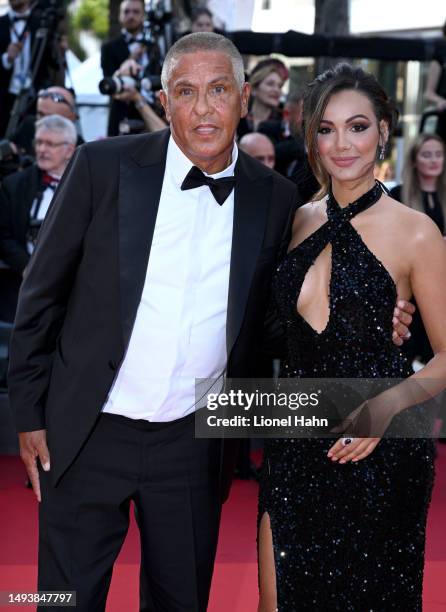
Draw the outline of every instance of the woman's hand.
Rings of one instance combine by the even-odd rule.
[[[381,438],[352,438],[346,437],[338,440],[329,450],[327,455],[333,462],[337,461],[341,464],[345,464],[349,461],[356,462],[365,458],[373,452]],[[352,440],[350,444],[345,444],[344,440]]]
[[[342,463],[349,461],[358,461],[369,455],[374,449],[385,433],[397,411],[388,406],[383,398],[385,398],[385,393],[383,395],[363,403],[351,413],[337,426],[330,430],[333,433],[342,433],[343,437],[338,440],[329,450],[327,456],[333,460]],[[351,442],[346,444],[346,440],[351,440]]]

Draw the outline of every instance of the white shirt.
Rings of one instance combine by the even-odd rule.
[[[145,36],[143,31],[139,32],[138,34],[134,35],[122,28],[121,32],[129,48],[130,53],[132,54],[143,46],[144,50],[140,57],[138,61],[142,69],[145,69],[149,62],[149,56],[148,58],[147,48],[145,44]],[[135,42],[128,42],[134,38]]]
[[[29,33],[23,40],[23,49],[12,64],[9,60],[7,52],[3,53],[2,58],[2,62],[4,70],[9,70],[13,67],[13,72],[10,80],[9,93],[16,95],[21,91],[22,87],[28,87],[31,83],[29,74],[31,54],[31,41]],[[11,23],[10,28],[10,34],[11,42],[18,42],[26,26],[26,19]],[[11,18],[18,17],[28,17],[30,13],[20,14],[10,9],[8,14]]]
[[[195,409],[195,378],[217,379],[223,375],[227,362],[226,339],[226,327],[234,204],[234,189],[222,206],[217,203],[207,185],[181,192],[180,186],[193,164],[182,152],[171,136],[168,147],[165,172],[144,287],[128,349],[103,410],[135,419],[146,419],[152,421],[171,421],[187,415]],[[234,143],[231,164],[224,171],[210,176],[217,178],[233,175],[238,152]]]
[[[56,187],[56,184],[53,186],[48,185],[45,190],[38,195],[34,200],[31,206],[30,213],[30,219],[42,223],[45,218],[54,195]],[[27,246],[28,253],[32,254],[35,248],[34,242],[28,241]],[[59,181],[60,177],[54,174],[50,174],[53,176]]]

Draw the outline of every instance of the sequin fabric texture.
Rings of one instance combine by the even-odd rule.
[[[259,496],[259,523],[265,512],[269,513],[273,537],[279,612],[314,611],[388,612],[412,612],[421,611],[426,519],[434,478],[434,445],[431,439],[383,439],[368,457],[356,463],[336,464],[325,455],[335,440],[316,438],[302,439],[270,439],[265,442],[265,456]],[[377,185],[348,207],[341,208],[330,193],[327,199],[327,222],[289,253],[280,264],[273,282],[273,293],[280,319],[286,331],[288,355],[282,366],[281,377],[380,378],[404,378],[410,375],[410,368],[403,354],[391,341],[393,311],[396,300],[396,287],[389,273],[368,248],[349,221],[378,201],[382,188]],[[307,271],[329,242],[332,248],[329,319],[325,329],[319,334],[297,312],[296,305]]]

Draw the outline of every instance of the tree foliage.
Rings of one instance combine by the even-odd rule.
[[[109,26],[109,0],[82,0],[78,8],[73,15],[73,24],[75,29],[79,31],[85,30],[90,31],[95,34],[98,38],[103,39],[107,38]]]

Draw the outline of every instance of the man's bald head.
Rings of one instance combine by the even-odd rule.
[[[75,107],[75,100],[73,94],[68,90],[59,86],[52,86],[38,93],[37,108],[37,116],[39,119],[46,116],[55,115],[62,116],[74,122],[77,118]]]
[[[275,150],[272,142],[267,136],[261,133],[253,132],[255,133],[248,133],[241,138],[239,142],[239,148],[265,165],[270,168],[274,168],[275,162]]]

